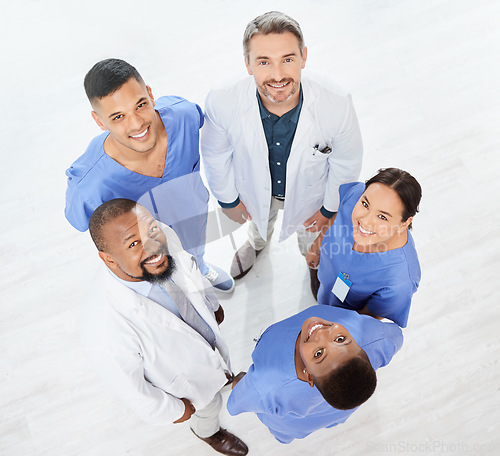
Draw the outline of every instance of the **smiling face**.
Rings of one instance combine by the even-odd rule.
[[[289,31],[284,33],[263,35],[257,34],[252,37],[249,43],[249,52],[245,62],[249,74],[253,75],[264,106],[273,112],[273,104],[281,104],[280,108],[285,113],[297,105],[299,100],[301,71],[305,66],[307,55],[307,47],[301,52],[297,37]]]
[[[132,77],[117,90],[104,98],[92,100],[92,106],[96,109],[92,113],[93,118],[102,130],[108,130],[110,134],[109,139],[113,142],[113,146],[124,153],[131,152],[145,153],[151,151],[156,145],[158,138],[159,119],[154,107],[154,99],[150,87],[139,82]]]
[[[354,208],[352,213],[353,233],[353,237],[356,244],[355,250],[366,252],[377,252],[389,250],[403,246],[407,240],[407,228],[413,218],[409,217],[405,222],[402,219],[404,207],[397,193],[393,190],[385,185],[378,183],[372,183],[364,192],[359,199]]]
[[[107,247],[105,252],[99,252],[100,256],[109,268],[119,277],[127,281],[141,281],[158,282],[166,279],[173,273],[174,263],[172,258],[169,254],[165,235],[158,225],[157,222],[147,210],[141,206],[136,206],[135,210],[124,214],[107,223],[102,229],[105,242]]]
[[[317,317],[311,317],[304,321],[302,328],[297,341],[297,346],[300,357],[306,370],[309,375],[308,383],[312,384],[312,377],[319,378],[324,377],[340,366],[348,360],[358,355],[361,349],[344,326],[333,322],[327,321]]]

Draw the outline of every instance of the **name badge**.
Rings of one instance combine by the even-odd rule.
[[[343,303],[352,284],[350,280],[348,275],[344,273],[339,273],[337,278],[331,291],[339,300]]]

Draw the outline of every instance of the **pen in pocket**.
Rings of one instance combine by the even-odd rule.
[[[317,150],[318,151],[323,154],[327,154],[331,153],[332,150],[331,147],[327,146],[324,147],[326,148],[320,149],[319,148],[319,144],[317,144],[318,145],[315,145],[314,150],[315,152],[313,153],[314,155]]]

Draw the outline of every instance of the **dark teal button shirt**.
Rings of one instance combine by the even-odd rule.
[[[302,90],[301,89],[299,102],[297,106],[280,117],[268,111],[262,104],[259,94],[257,93],[258,103],[266,140],[268,145],[270,170],[272,185],[272,196],[285,197],[286,179],[286,168],[298,122],[303,102]]]

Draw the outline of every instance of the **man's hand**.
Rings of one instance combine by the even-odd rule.
[[[183,398],[181,399],[185,406],[185,411],[182,417],[175,421],[174,420],[174,424],[182,423],[183,422],[189,420],[191,416],[195,413],[196,409],[193,405],[188,399]]]
[[[214,312],[216,321],[219,326],[224,320],[224,311],[221,305],[219,303],[219,308]]]
[[[320,259],[320,248],[319,250],[320,244],[319,246],[315,243],[313,243],[310,248],[306,255],[306,262],[309,268],[316,269],[318,268]]]
[[[317,269],[319,265],[320,259],[321,248],[321,244],[325,235],[329,228],[334,222],[336,218],[336,212],[331,219],[326,219],[327,221],[320,229],[317,238],[315,239],[306,255],[306,262],[308,266],[313,269]],[[305,227],[307,224],[311,219],[305,222]]]
[[[322,215],[320,210],[318,210],[315,214],[304,222],[304,226],[308,232],[316,232],[320,231],[322,227],[326,225],[326,224],[331,220],[326,217]]]
[[[244,204],[241,201],[238,205],[233,208],[222,208],[222,212],[230,219],[240,224],[244,224],[248,220],[252,220],[252,218],[248,212]]]
[[[247,373],[243,371],[239,373],[234,377],[232,384],[232,389],[234,389],[234,388],[237,384],[246,374]]]

